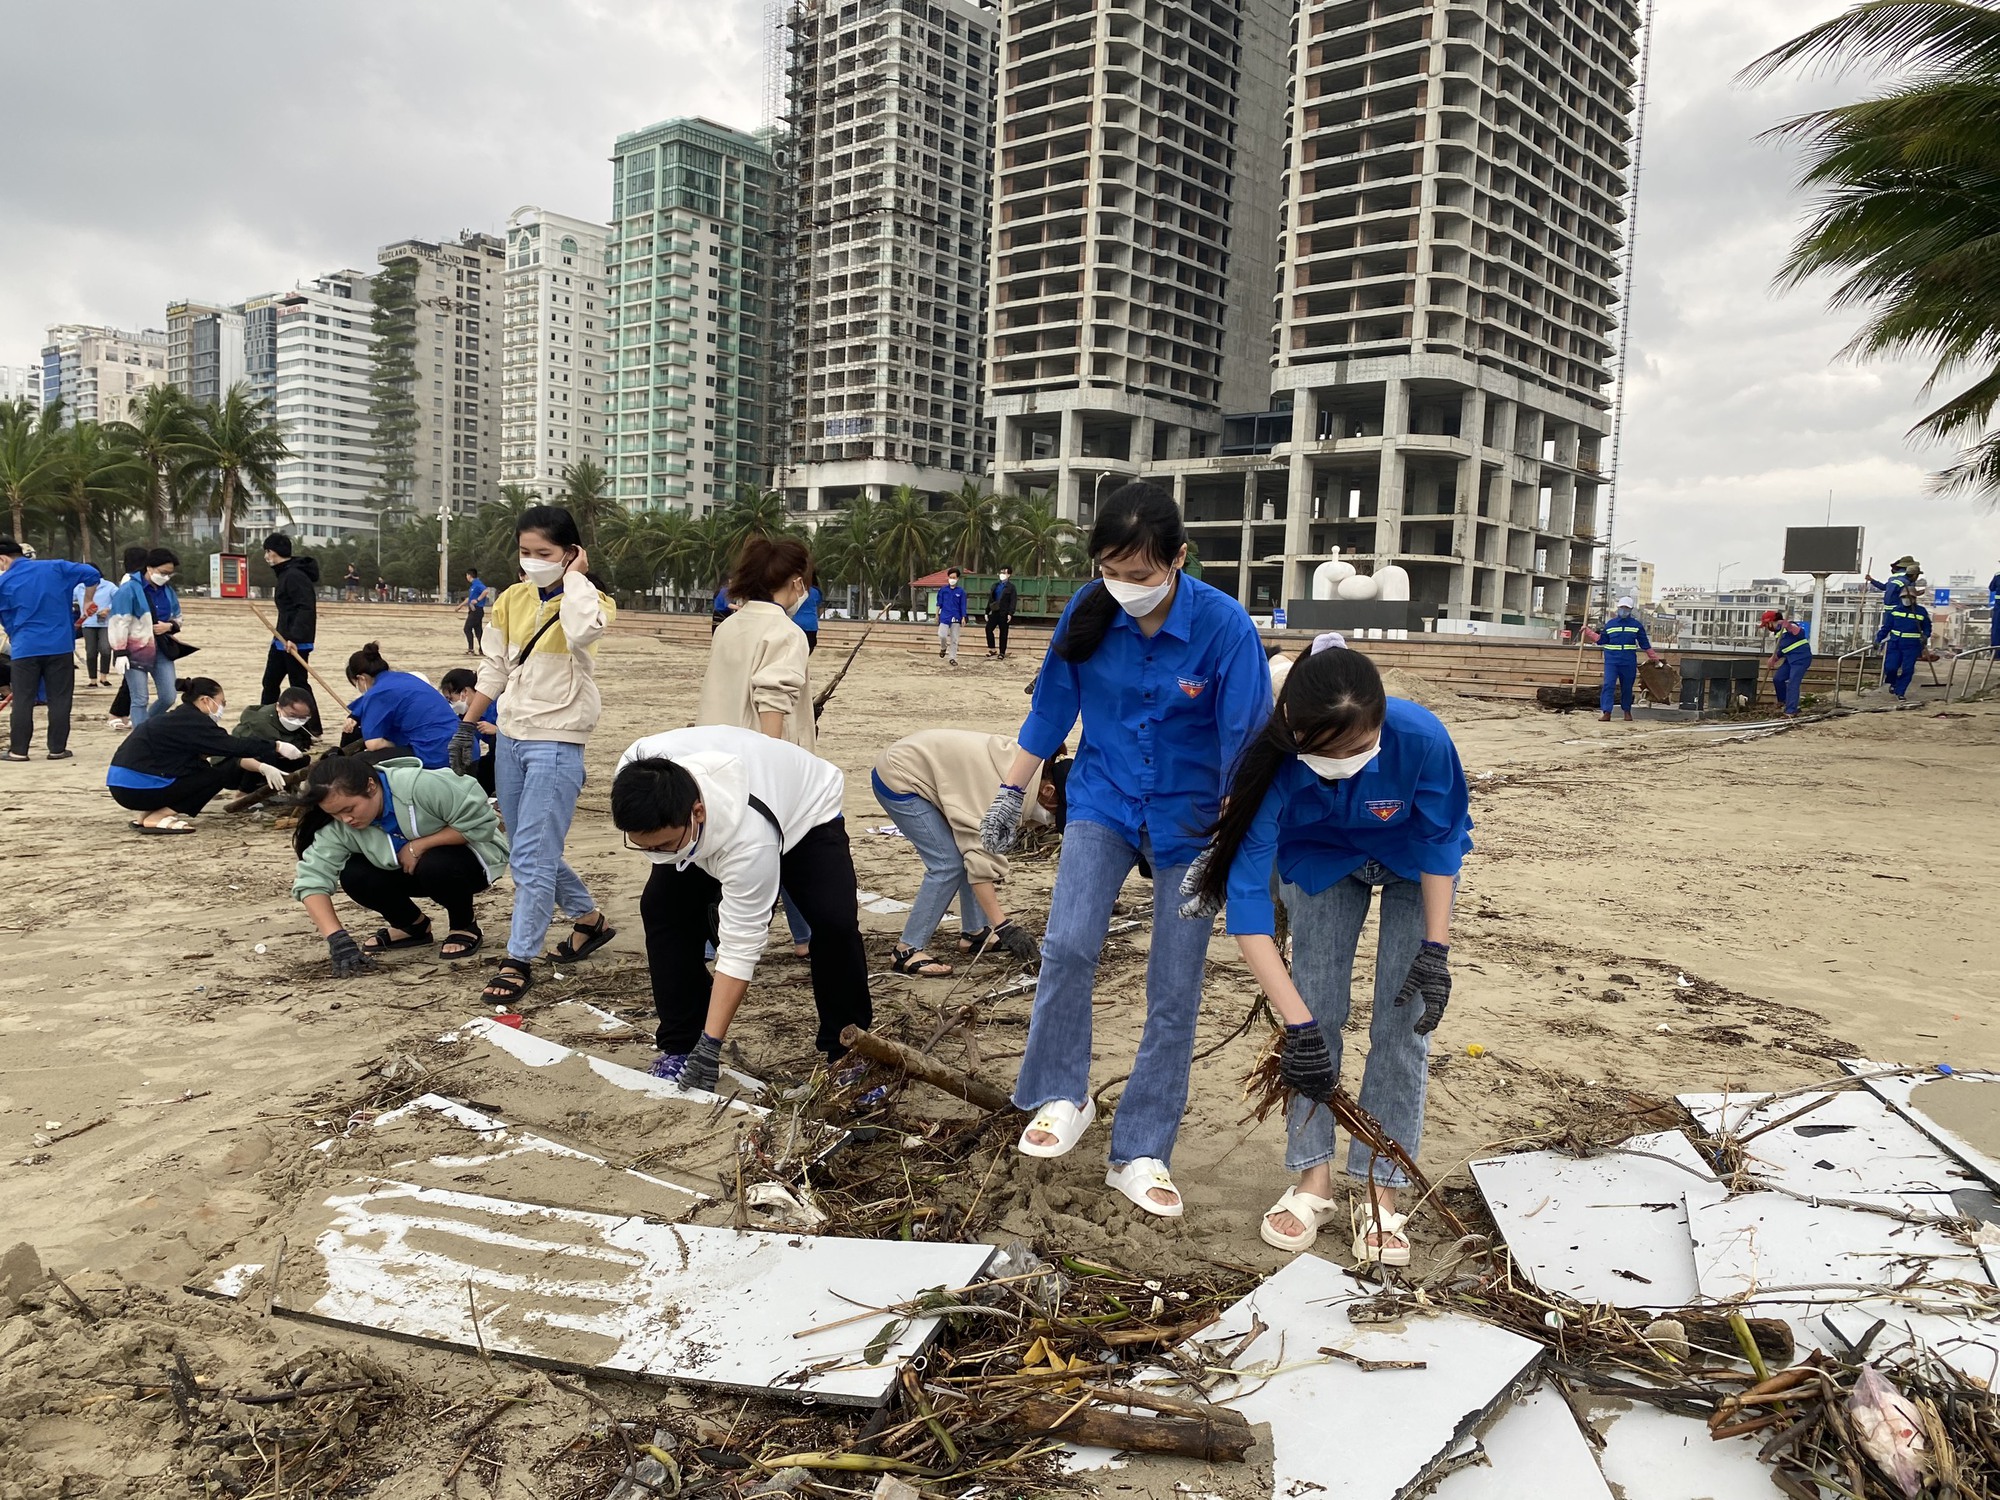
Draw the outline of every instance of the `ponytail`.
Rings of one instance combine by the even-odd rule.
[[[1181,511],[1165,488],[1147,481],[1136,480],[1121,486],[1107,499],[1092,528],[1086,549],[1094,566],[1106,559],[1137,555],[1161,567],[1173,567],[1188,542]],[[1095,580],[1080,591],[1050,648],[1058,658],[1073,665],[1092,658],[1121,608],[1101,580]]]
[[[350,656],[346,665],[346,675],[350,684],[363,675],[378,679],[392,670],[380,653],[379,644],[371,641]]]
[[[1302,752],[1316,752],[1371,729],[1379,731],[1385,719],[1387,696],[1377,667],[1367,656],[1340,646],[1316,646],[1297,657],[1285,683],[1279,703],[1263,729],[1246,747],[1235,768],[1222,814],[1208,831],[1211,852],[1198,893],[1217,901],[1225,899],[1230,868],[1272,785],[1286,763]]]

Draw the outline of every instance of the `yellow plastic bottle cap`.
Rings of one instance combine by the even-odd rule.
[[[1486,1055],[1486,1050],[1483,1045],[1475,1043],[1467,1045],[1466,1052],[1469,1057],[1477,1058]]]

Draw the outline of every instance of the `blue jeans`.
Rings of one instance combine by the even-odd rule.
[[[1813,659],[1808,651],[1800,651],[1782,655],[1773,679],[1774,691],[1785,714],[1794,715],[1798,714],[1801,685]]]
[[[1122,835],[1100,824],[1072,819],[1065,830],[1026,1049],[1013,1095],[1014,1105],[1030,1113],[1059,1098],[1081,1107],[1089,1095],[1093,984],[1115,897],[1141,854]],[[1154,863],[1154,906],[1146,985],[1146,1020],[1136,1059],[1118,1104],[1111,1134],[1110,1161],[1118,1166],[1146,1156],[1168,1163],[1185,1109],[1207,950],[1214,919],[1184,920],[1178,916],[1180,884],[1188,865]]]
[[[1370,1039],[1358,1102],[1414,1160],[1421,1140],[1430,1038],[1413,1031],[1422,1007],[1393,1003],[1423,940],[1425,930],[1421,886],[1371,862],[1317,895],[1288,884],[1282,889],[1291,924],[1294,982],[1319,1025],[1337,1076],[1342,1064],[1343,1030],[1350,1012],[1353,965],[1360,934],[1378,885],[1381,898]],[[1297,1173],[1331,1160],[1335,1153],[1335,1126],[1329,1109],[1312,1101],[1295,1098],[1288,1116],[1287,1169]],[[1350,1141],[1348,1172],[1352,1177],[1400,1187],[1407,1180],[1399,1168],[1358,1141]]]
[[[872,787],[879,804],[918,852],[925,867],[925,876],[899,940],[905,948],[920,949],[927,945],[955,897],[959,898],[961,931],[971,933],[983,926],[975,893],[951,826],[941,810],[922,796],[893,793],[878,777],[871,774]]]
[[[1603,667],[1603,684],[1600,696],[1600,711],[1609,714],[1613,709],[1615,691],[1619,707],[1628,712],[1632,709],[1638,662],[1636,654],[1626,651],[1605,651]]]
[[[529,962],[540,959],[557,908],[574,921],[596,910],[596,902],[564,858],[564,845],[585,780],[583,746],[566,742],[517,740],[503,735],[496,737],[495,793],[510,842],[509,870],[515,889],[507,956]]]
[[[1909,688],[1922,647],[1922,641],[1891,640],[1886,643],[1884,652],[1883,679],[1896,697],[1903,698]]]
[[[127,667],[126,682],[130,695],[130,718],[134,727],[145,722],[149,712],[148,697],[149,681],[163,712],[173,706],[176,684],[175,662],[162,654],[157,654],[151,668]]]

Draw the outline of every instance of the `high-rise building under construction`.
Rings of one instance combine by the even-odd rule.
[[[796,509],[815,512],[904,485],[935,494],[986,470],[988,458],[981,388],[997,11],[979,0],[796,0],[786,13],[789,83],[786,183],[791,199],[791,424],[781,482]]]

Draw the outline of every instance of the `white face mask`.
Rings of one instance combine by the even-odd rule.
[[[281,727],[288,731],[296,731],[305,727],[309,721],[303,718],[296,718],[280,714],[278,720]]]
[[[1128,615],[1141,618],[1159,606],[1173,588],[1177,570],[1170,569],[1166,578],[1155,587],[1108,578],[1103,580],[1107,589]]]
[[[1298,757],[1318,778],[1327,781],[1337,781],[1352,778],[1381,754],[1380,737],[1368,751],[1345,757],[1333,757],[1302,753]]]
[[[644,851],[648,859],[655,864],[672,864],[678,870],[684,870],[692,861],[701,841],[703,825],[698,825],[691,839],[677,851]]]
[[[808,591],[802,588],[797,598],[785,606],[786,613],[794,618],[803,607],[808,596]]]
[[[555,583],[564,573],[567,565],[563,562],[522,557],[519,561],[520,569],[529,582],[539,589],[546,588]]]
[[[226,709],[226,704],[210,711],[209,715],[213,721],[220,725],[224,720]]]
[[[156,586],[163,587],[169,583],[172,575],[157,571],[149,571],[147,575],[149,581]]]

